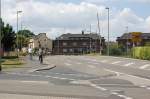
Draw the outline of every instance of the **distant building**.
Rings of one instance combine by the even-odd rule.
[[[150,44],[150,33],[141,33],[140,37],[141,41],[136,43],[133,43],[132,38],[133,40],[132,35],[132,33],[127,33],[123,34],[121,37],[117,37],[118,46],[119,45],[120,45],[124,47],[124,48],[128,48],[126,47],[131,48],[134,46],[144,46]]]
[[[101,48],[103,51],[103,49],[105,45],[105,40],[106,39],[102,38],[102,42],[100,46],[100,36],[97,34],[83,34],[85,33],[79,34],[75,34],[67,33],[69,34],[64,34],[57,38],[55,38],[57,39],[53,41],[53,54],[84,54],[92,52],[96,52],[99,53]]]
[[[52,40],[47,37],[46,34],[47,33],[41,33],[37,35],[30,39],[28,47],[30,47],[34,49],[35,48],[39,49],[38,48],[40,47],[46,49],[50,51],[52,51]]]

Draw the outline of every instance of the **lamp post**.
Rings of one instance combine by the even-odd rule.
[[[18,16],[21,12],[22,14],[22,11],[17,11],[17,56],[19,56],[19,46],[18,33]]]
[[[2,53],[2,49],[1,47],[2,43],[1,45],[2,35],[2,24],[1,11],[1,0],[0,1],[0,71],[2,71],[1,60],[2,55],[1,57]]]
[[[101,47],[102,49],[101,42],[102,42],[101,37],[101,32],[100,34],[101,31],[100,26],[99,15],[97,11],[97,15],[98,27],[99,37],[100,43],[99,41],[100,45],[99,47],[100,53],[101,56]]]
[[[108,47],[110,47],[109,42],[109,7],[106,7],[106,9],[108,12],[108,36],[107,49],[107,54],[109,57],[110,52],[110,48]]]

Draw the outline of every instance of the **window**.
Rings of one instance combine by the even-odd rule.
[[[83,45],[86,46],[88,44],[85,42],[83,42]]]
[[[67,53],[67,49],[63,49],[64,54],[66,51]]]
[[[68,44],[65,42],[63,42],[63,46],[66,46]]]
[[[70,52],[73,52],[73,49],[69,49]]]
[[[78,44],[75,42],[73,42],[73,46],[76,46]]]

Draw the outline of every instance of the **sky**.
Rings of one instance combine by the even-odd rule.
[[[2,2],[2,17],[5,23],[8,23],[14,27],[14,30],[16,30],[16,21],[17,17],[16,12],[19,10],[23,11],[23,12],[19,14],[19,29],[23,28],[24,29],[29,29],[35,33],[35,34],[42,33],[47,33],[47,37],[54,39],[62,34],[67,33],[80,33],[84,29],[85,33],[89,33],[90,29],[90,24],[91,26],[91,31],[94,32],[98,32],[97,19],[97,13],[99,14],[101,35],[107,39],[107,27],[108,23],[107,16],[107,10],[104,8],[109,7],[110,9],[110,39],[113,41],[119,36],[126,32],[146,32],[146,33],[150,32],[150,0],[1,0]]]

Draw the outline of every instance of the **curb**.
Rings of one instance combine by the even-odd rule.
[[[56,67],[55,65],[53,66],[46,67],[44,68],[37,69],[34,71],[39,71],[46,70],[50,70]]]
[[[34,69],[27,71],[30,73],[38,71],[46,70],[50,70],[56,67],[54,64],[53,66],[49,66],[41,68]]]

